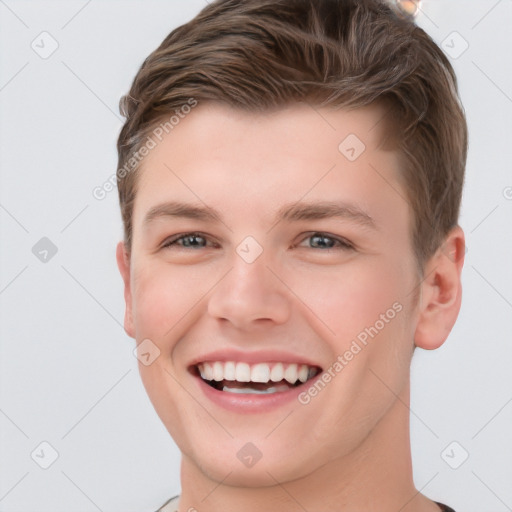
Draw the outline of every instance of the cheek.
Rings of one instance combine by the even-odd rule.
[[[408,290],[408,281],[405,276],[407,271],[392,261],[387,262],[382,258],[375,258],[374,262],[367,258],[361,258],[345,265],[320,268],[313,272],[309,269],[294,269],[288,276],[289,282],[293,282],[292,289],[301,300],[314,314],[328,332],[327,338],[335,337],[335,343],[341,343],[340,349],[342,349],[347,340],[351,340],[367,327],[373,324],[397,302],[401,304]]]
[[[138,274],[134,288],[134,306],[133,310],[137,339],[149,338],[157,344],[163,344],[164,340],[177,339],[181,326],[185,326],[187,316],[192,314],[211,286],[212,277],[196,268],[178,267],[172,268],[162,262],[147,262],[140,265],[142,271]]]
[[[333,332],[323,337],[331,350],[333,364],[331,368],[335,374],[332,384],[328,384],[326,397],[334,404],[330,412],[324,415],[325,421],[321,430],[327,434],[342,425],[346,432],[347,439],[357,440],[362,433],[371,429],[395,400],[407,381],[413,344],[410,335],[410,307],[408,295],[413,281],[412,267],[405,261],[399,262],[381,257],[375,263],[362,260],[323,274],[319,272],[307,279],[304,273],[302,287],[297,280],[296,284],[305,302]],[[346,418],[359,418],[358,429]],[[326,441],[329,449],[336,450]]]

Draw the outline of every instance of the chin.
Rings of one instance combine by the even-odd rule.
[[[329,461],[323,459],[323,454],[316,454],[308,460],[301,456],[301,449],[296,448],[300,445],[295,442],[295,450],[286,449],[276,437],[275,443],[262,442],[257,444],[261,450],[259,455],[254,446],[249,443],[242,444],[239,439],[230,440],[226,443],[208,447],[208,457],[205,457],[206,447],[199,452],[196,447],[191,454],[186,458],[205,475],[212,480],[229,486],[253,488],[276,486],[276,484],[298,480],[307,476]],[[243,460],[252,455],[252,459]]]

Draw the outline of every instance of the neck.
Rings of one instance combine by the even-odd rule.
[[[182,492],[179,512],[194,510],[202,512],[259,512],[263,510],[279,510],[283,512],[297,512],[306,510],[310,512],[359,512],[363,510],[377,510],[381,512],[439,512],[439,508],[415,489],[412,478],[409,430],[409,385],[407,385],[392,406],[362,443],[344,457],[331,461],[302,478],[285,482],[278,482],[269,475],[269,485],[265,487],[237,487],[229,485],[229,476],[222,482],[215,481],[204,474],[192,460],[185,455],[182,460],[181,475]]]

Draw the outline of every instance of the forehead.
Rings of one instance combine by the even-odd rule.
[[[405,193],[400,188],[397,155],[380,147],[385,131],[386,108],[378,105],[346,111],[315,107],[305,104],[295,104],[270,112],[257,113],[238,110],[217,104],[207,103],[198,106],[158,140],[143,162],[137,188],[134,216],[140,216],[159,203],[172,199],[188,200],[194,203],[204,203],[233,214],[241,208],[263,219],[265,211],[272,208],[276,211],[285,203],[303,198],[350,202],[364,208],[374,201],[404,203]]]
[[[180,146],[186,139],[188,148],[194,145],[214,144],[219,147],[231,144],[234,151],[237,147],[248,146],[247,142],[251,142],[256,151],[261,155],[261,144],[266,145],[269,150],[277,149],[279,153],[299,143],[301,150],[318,148],[319,142],[337,149],[338,143],[348,134],[357,135],[367,148],[372,150],[380,147],[383,139],[389,137],[389,123],[392,111],[387,104],[376,103],[365,107],[348,110],[339,108],[317,107],[303,102],[293,103],[285,107],[257,112],[237,109],[214,102],[205,102],[200,104],[186,115],[172,117],[172,124],[166,123],[166,119],[157,127],[152,136],[158,147],[145,158],[146,163],[160,156],[161,152]]]

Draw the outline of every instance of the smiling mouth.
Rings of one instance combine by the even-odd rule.
[[[293,363],[261,363],[251,364],[243,362],[223,361],[212,361],[197,364],[195,368],[199,377],[207,384],[217,390],[230,393],[247,394],[271,394],[289,391],[291,389],[301,386],[321,372],[319,367]]]

